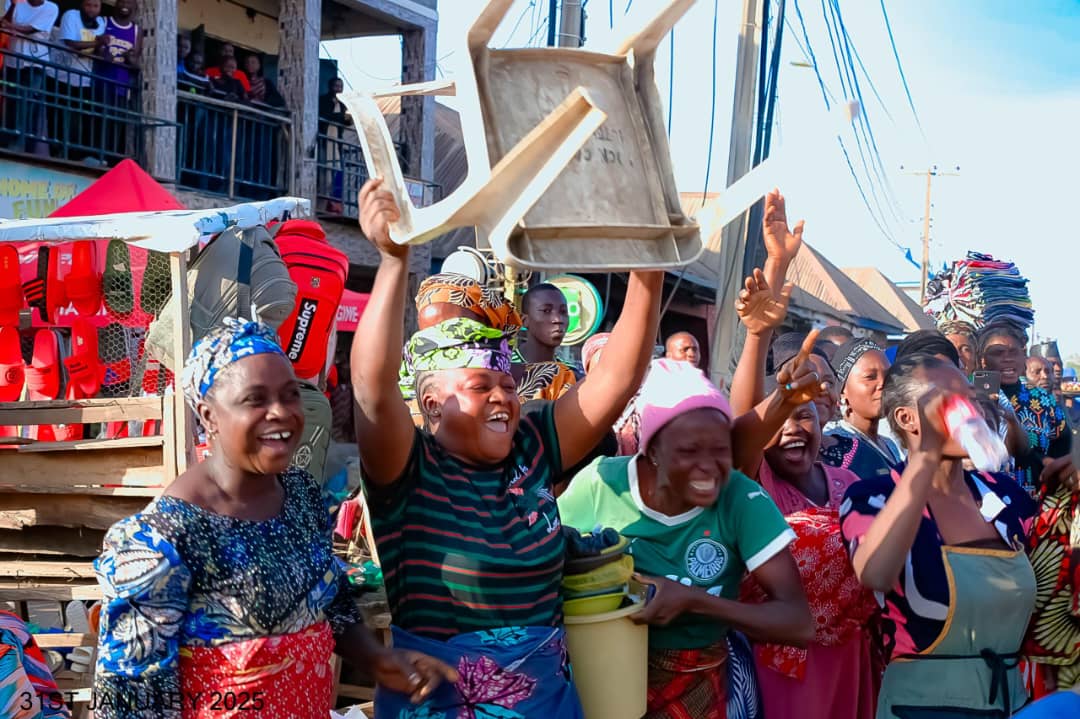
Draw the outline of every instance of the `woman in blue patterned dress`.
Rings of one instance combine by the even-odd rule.
[[[106,536],[103,553],[94,565],[104,593],[94,700],[97,719],[135,718],[182,719],[244,715],[302,719],[326,719],[333,690],[332,652],[373,671],[377,681],[421,698],[444,677],[457,678],[453,670],[425,656],[382,649],[365,628],[331,547],[332,512],[309,473],[288,467],[303,432],[304,419],[297,381],[272,329],[260,323],[229,320],[197,343],[185,368],[181,385],[210,439],[211,457],[182,474],[145,510],[114,525]]]

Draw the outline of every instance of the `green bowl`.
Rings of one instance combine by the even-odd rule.
[[[568,616],[581,616],[606,613],[619,609],[626,596],[625,590],[621,588],[618,592],[564,601],[564,614]]]

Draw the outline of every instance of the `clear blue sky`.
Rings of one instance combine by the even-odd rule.
[[[874,0],[839,0],[847,29],[892,118],[873,99],[865,78],[859,78],[896,210],[882,210],[889,234],[919,257],[925,182],[900,171],[937,164],[943,168],[960,165],[960,176],[935,180],[931,254],[936,268],[974,249],[1016,262],[1032,283],[1038,335],[1059,339],[1064,353],[1080,352],[1080,329],[1074,329],[1072,293],[1080,280],[1068,251],[1078,242],[1071,216],[1078,190],[1080,107],[1080,1],[1068,0],[885,0],[895,37],[926,140],[916,127],[895,66],[879,3]],[[918,280],[918,272],[882,234],[866,210],[845,165],[813,71],[790,63],[806,60],[794,39],[802,40],[793,0],[788,0],[788,19],[795,31],[785,33],[773,153],[785,152],[794,161],[777,180],[788,198],[789,214],[807,220],[806,239],[839,266],[875,265],[896,281]],[[699,0],[675,30],[672,155],[681,192],[704,190],[711,103],[713,1]],[[726,173],[737,34],[742,2],[720,0],[717,18],[716,108],[710,191],[722,189]],[[385,38],[325,43],[325,52],[338,60],[343,74],[352,87],[373,89],[391,84],[400,70],[400,42]],[[461,51],[454,51],[480,0],[444,0],[440,3],[439,72],[448,77],[459,71]],[[516,0],[492,44],[499,46],[543,42],[546,0]],[[820,1],[801,0],[799,4],[824,81],[834,96],[842,96]],[[616,31],[609,31],[608,2],[588,0],[587,44],[597,48],[625,34],[625,0],[614,0]],[[668,98],[668,46],[660,50],[656,69],[662,96]],[[632,0],[632,14],[662,8],[663,0]],[[845,135],[854,163],[861,168],[850,129]]]

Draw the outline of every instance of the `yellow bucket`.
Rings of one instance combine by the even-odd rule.
[[[601,614],[564,617],[568,647],[576,686],[586,719],[628,719],[644,716],[647,706],[648,643],[648,626],[634,624],[630,616],[642,610],[643,604],[638,602],[625,608]]]

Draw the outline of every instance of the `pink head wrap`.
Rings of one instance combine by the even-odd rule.
[[[581,355],[583,368],[587,374],[589,371],[591,362],[598,356],[600,352],[610,339],[612,333],[600,333],[592,336],[583,344]]]
[[[711,383],[701,370],[689,363],[660,358],[652,363],[647,377],[642,387],[639,399],[640,423],[640,451],[644,451],[652,439],[665,425],[685,413],[696,409],[711,408],[719,411],[731,422],[733,413],[728,401],[716,386]]]

